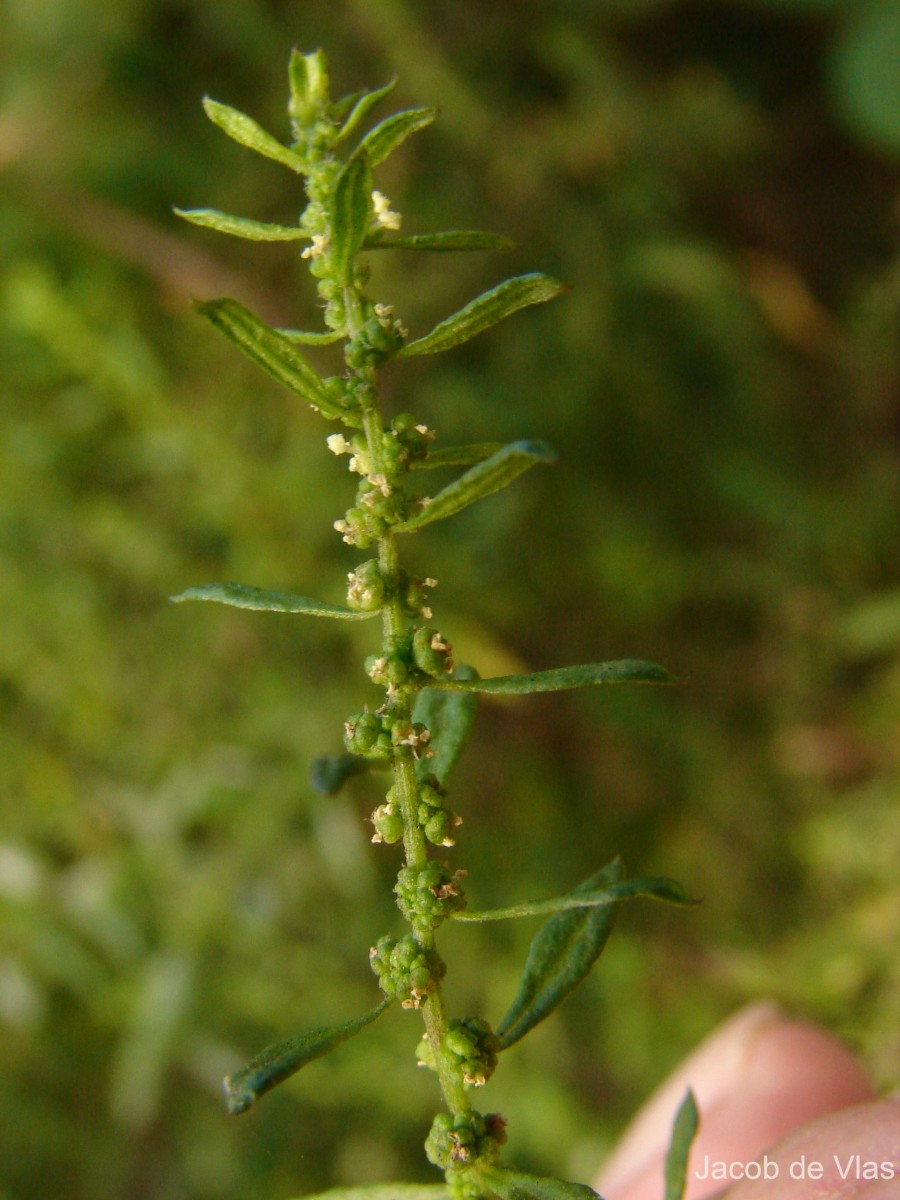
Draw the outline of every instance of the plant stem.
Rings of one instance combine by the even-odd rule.
[[[414,756],[410,747],[396,746],[392,761],[393,787],[403,823],[404,866],[422,869],[428,861],[427,841],[417,817],[418,789]],[[449,1027],[439,980],[434,980],[433,988],[424,1001],[422,1010],[427,1038],[431,1046],[444,1102],[455,1117],[471,1112],[471,1105],[456,1068],[442,1051],[442,1043]],[[387,599],[382,614],[382,631],[385,641],[399,637],[405,630],[406,622],[399,593],[400,572],[398,551],[395,536],[389,532],[377,540],[379,568],[386,585]],[[383,475],[384,465],[382,447],[383,423],[374,376],[365,380],[369,401],[363,410],[363,426],[373,475]],[[397,718],[406,722],[412,720],[412,706],[416,689],[407,686],[399,689],[389,701]],[[358,322],[359,302],[352,289],[346,289],[345,301],[351,335],[355,317]],[[422,950],[435,952],[435,936],[433,932],[413,929],[413,936]]]

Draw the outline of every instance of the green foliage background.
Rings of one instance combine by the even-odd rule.
[[[523,248],[509,256],[378,259],[377,282],[416,334],[504,275],[539,268],[571,282],[571,296],[518,317],[462,352],[397,367],[388,404],[424,417],[445,441],[547,438],[562,461],[416,540],[411,565],[439,577],[438,620],[460,654],[487,673],[639,654],[691,679],[678,691],[597,691],[484,705],[473,748],[453,790],[473,902],[480,907],[560,892],[620,851],[634,871],[672,873],[706,901],[697,911],[631,907],[594,975],[556,1018],[508,1054],[483,1103],[509,1116],[512,1154],[523,1168],[587,1178],[637,1101],[714,1021],[753,996],[774,996],[852,1039],[885,1084],[900,1072],[900,903],[895,876],[900,854],[900,575],[898,571],[900,12],[892,0],[455,0],[169,0],[6,0],[0,7],[0,375],[0,697],[3,737],[0,837],[0,1197],[270,1199],[342,1182],[429,1175],[419,1147],[432,1113],[434,1082],[412,1064],[418,1028],[400,1011],[236,1121],[224,1118],[218,1079],[276,1036],[364,1011],[376,997],[366,949],[394,924],[391,850],[368,847],[369,782],[327,802],[306,785],[308,760],[339,745],[340,721],[359,706],[367,629],[166,602],[187,585],[230,578],[339,600],[353,556],[330,529],[350,495],[345,468],[324,449],[325,427],[200,324],[187,299],[230,293],[278,322],[310,325],[316,314],[294,250],[234,242],[178,224],[169,206],[213,206],[266,220],[290,220],[300,202],[285,171],[236,148],[206,122],[198,100],[208,92],[283,134],[289,47],[326,49],[342,92],[400,75],[395,101],[441,104],[443,118],[389,162],[379,183],[405,215],[404,232],[480,224],[513,235]],[[448,931],[451,1004],[496,1020],[512,996],[531,925]]]

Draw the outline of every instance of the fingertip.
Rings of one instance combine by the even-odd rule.
[[[670,1077],[640,1111],[599,1176],[596,1186],[607,1200],[659,1200],[662,1167],[674,1114],[686,1086],[694,1089],[701,1115],[700,1130],[691,1155],[686,1200],[703,1200],[724,1186],[709,1176],[709,1163],[740,1164],[751,1161],[790,1130],[820,1115],[872,1098],[874,1093],[868,1077],[848,1047],[823,1029],[790,1018],[771,1003],[758,1003],[742,1009],[710,1035]]]

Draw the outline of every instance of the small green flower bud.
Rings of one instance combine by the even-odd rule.
[[[349,399],[345,380],[339,376],[330,376],[322,380],[326,394],[330,399],[339,404],[344,404]]]
[[[391,526],[404,520],[408,514],[409,506],[407,498],[400,492],[392,489],[384,476],[373,476],[362,481],[357,491],[356,504],[347,510],[342,520],[335,522],[334,527],[343,534],[344,542],[366,547],[389,530]],[[350,459],[352,466],[357,455]]]
[[[327,251],[320,254],[311,256],[308,262],[307,268],[312,276],[316,278],[323,279],[328,277],[332,270]]]
[[[399,686],[407,681],[409,674],[409,669],[406,660],[402,654],[395,653],[388,656],[385,672],[387,683],[391,685]]]
[[[380,654],[371,656],[366,661],[366,671],[374,682],[386,687],[391,685],[399,686],[406,682],[414,669],[411,647],[411,632],[405,631],[399,635],[386,637],[383,642]]]
[[[453,1118],[447,1113],[437,1113],[425,1143],[426,1156],[432,1164],[442,1170],[447,1170],[452,1164],[451,1154],[455,1144],[451,1139],[451,1134],[453,1130]]]
[[[447,847],[455,846],[455,840],[451,834],[454,824],[454,818],[448,811],[438,814],[430,815],[423,821],[420,816],[420,823],[428,841],[432,844]]]
[[[420,759],[429,753],[427,748],[431,738],[431,733],[423,723],[419,722],[395,721],[391,728],[391,736],[394,746],[405,746],[410,748],[415,758]]]
[[[393,996],[393,990],[388,991],[390,986],[392,989],[391,968],[391,956],[397,945],[397,939],[389,936],[383,936],[369,952],[370,965],[378,978],[384,992]]]
[[[428,1037],[423,1037],[417,1046],[416,1051],[416,1056],[418,1065],[429,1069],[433,1071],[437,1071],[437,1064],[432,1046]]]
[[[391,429],[397,441],[403,448],[409,461],[420,461],[427,457],[428,451],[428,445],[435,435],[425,424],[417,423],[415,418],[410,413],[400,413],[391,422]]]
[[[444,1047],[456,1057],[462,1060],[471,1057],[475,1049],[475,1043],[456,1024],[456,1028],[451,1027],[444,1040]]]
[[[416,630],[413,639],[413,655],[417,667],[431,677],[439,678],[453,669],[452,648],[444,639],[438,630],[431,626],[423,626]]]
[[[373,714],[366,712],[350,717],[345,724],[345,742],[349,752],[364,754],[370,750],[378,734],[381,730],[378,718]]]
[[[365,366],[378,366],[402,348],[406,335],[406,331],[400,322],[392,319],[386,309],[380,313],[370,308],[370,314],[365,320],[361,328],[345,348],[345,360],[351,369],[357,370]]]
[[[363,549],[368,548],[378,535],[368,528],[367,514],[360,507],[351,507],[345,514],[343,519],[334,522],[334,527],[342,536],[342,540],[349,545],[356,545]]]
[[[390,760],[393,756],[393,744],[390,733],[385,731],[380,734],[376,740],[376,743],[370,756],[382,760]]]
[[[340,331],[344,329],[346,321],[346,312],[342,298],[335,295],[326,294],[324,287],[322,287],[323,297],[327,302],[324,314],[325,323],[331,330]]]
[[[397,346],[397,339],[390,324],[385,324],[376,317],[371,317],[364,325],[362,335],[370,349],[382,355],[390,354]]]
[[[393,844],[401,840],[403,833],[403,821],[396,807],[391,801],[377,807],[372,815],[372,821],[376,832],[371,841]]]
[[[408,514],[408,502],[402,492],[393,489],[384,476],[371,475],[360,483],[357,494],[357,503],[368,515],[370,520],[376,518],[382,523],[383,529],[406,518]]]
[[[384,718],[374,713],[362,712],[349,718],[344,725],[344,740],[346,748],[349,753],[377,759],[386,759],[391,757],[392,745],[389,732],[386,731]]]
[[[452,1021],[441,1048],[452,1057],[462,1077],[465,1086],[483,1086],[496,1069],[500,1041],[487,1023],[479,1018],[470,1017]]]
[[[428,775],[419,785],[416,818],[427,838],[433,845],[451,846],[456,843],[451,831],[462,822],[446,805],[445,792],[434,775]]]
[[[399,574],[398,585],[398,596],[405,616],[413,618],[418,617],[424,617],[427,621],[431,616],[431,610],[427,603],[426,587],[434,586],[435,581],[422,579],[410,576],[402,569]]]
[[[383,606],[385,590],[381,572],[377,561],[373,559],[360,564],[353,572],[348,573],[348,584],[347,599],[349,606],[359,611],[372,612],[377,611]]]
[[[371,472],[371,460],[365,438],[358,435],[351,438],[350,445],[351,457],[348,468],[354,473],[365,476]],[[356,502],[361,503],[361,498],[358,494]]]
[[[390,476],[395,477],[407,469],[408,453],[395,436],[387,432],[382,435],[382,453],[386,469]]]
[[[408,674],[405,664],[402,659],[391,658],[391,657],[383,655],[369,655],[365,660],[365,670],[370,679],[376,684],[386,687],[404,682]]]
[[[367,358],[366,346],[359,341],[351,341],[346,344],[344,352],[345,362],[350,370],[359,370],[366,364]]]

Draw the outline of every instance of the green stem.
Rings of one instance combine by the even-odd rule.
[[[359,333],[362,327],[361,299],[356,288],[348,286],[343,288],[343,298],[348,338],[352,339]]]
[[[427,841],[417,818],[418,790],[414,756],[409,748],[397,746],[392,761],[393,787],[402,818],[405,866],[421,870],[428,861]],[[471,1105],[455,1064],[442,1052],[442,1044],[449,1026],[439,981],[435,981],[433,989],[425,1000],[422,1010],[426,1033],[435,1059],[440,1087],[447,1108],[456,1116],[470,1113]],[[377,541],[379,566],[387,587],[388,599],[382,614],[382,632],[385,640],[396,638],[404,632],[406,624],[399,593],[400,567],[396,540],[389,532]],[[383,423],[374,376],[363,379],[370,399],[363,411],[363,427],[373,474],[384,474],[384,459],[382,451]],[[391,699],[393,710],[399,720],[411,721],[415,689],[403,688]],[[350,332],[358,327],[360,306],[358,298],[352,288],[345,291],[345,304]],[[412,930],[415,940],[424,950],[435,951],[434,932]]]

